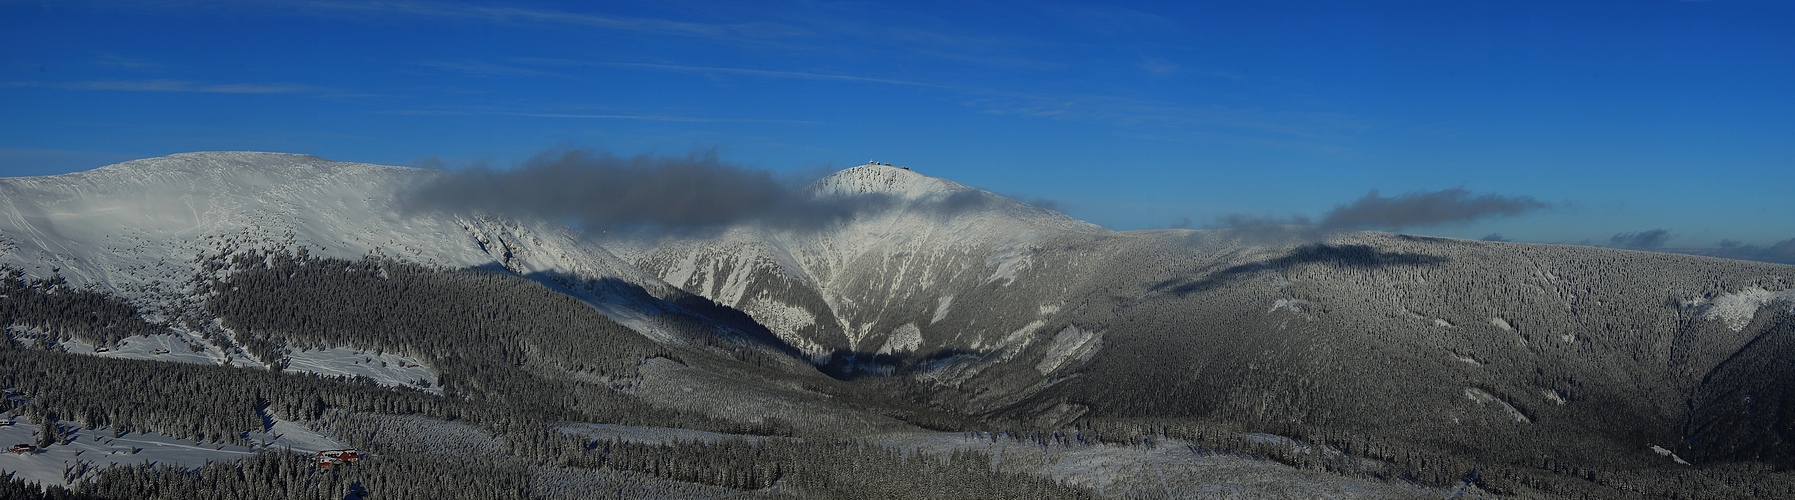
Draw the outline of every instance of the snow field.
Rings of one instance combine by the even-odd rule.
[[[17,478],[42,484],[70,485],[65,470],[78,469],[89,475],[112,465],[133,465],[143,463],[157,463],[188,467],[199,467],[210,461],[238,460],[267,449],[287,449],[303,453],[348,447],[341,442],[313,431],[297,423],[271,418],[273,425],[259,432],[245,433],[253,447],[213,443],[199,443],[152,433],[126,433],[115,437],[111,428],[85,429],[75,427],[73,422],[60,422],[66,428],[72,428],[68,444],[54,444],[31,454],[0,453],[0,470]],[[20,417],[12,417],[12,425],[0,426],[0,442],[7,446],[19,443],[35,443],[34,435],[41,427]]]
[[[1466,397],[1479,404],[1494,403],[1511,419],[1518,423],[1528,424],[1532,423],[1530,418],[1506,401],[1498,397],[1480,389],[1474,388],[1467,388],[1463,391]]]
[[[878,352],[880,354],[888,354],[912,352],[920,348],[924,342],[922,330],[913,323],[905,323],[892,331],[884,344]]]
[[[1717,297],[1710,300],[1700,299],[1684,303],[1685,305],[1705,308],[1703,315],[1704,319],[1721,321],[1726,327],[1736,332],[1742,331],[1749,324],[1759,310],[1773,302],[1778,301],[1789,303],[1791,311],[1795,311],[1795,288],[1776,292],[1768,291],[1758,287],[1752,287],[1742,291]]]
[[[443,390],[438,386],[438,374],[416,358],[390,353],[378,353],[370,351],[344,348],[327,348],[329,349],[295,351],[288,354],[288,365],[284,371],[290,373],[310,373],[327,376],[366,377],[383,386],[418,388],[440,396]]]
[[[1075,325],[1069,325],[1054,336],[1043,359],[1034,368],[1044,376],[1058,369],[1069,361],[1076,360],[1080,362],[1087,361],[1101,349],[1103,344],[1103,332],[1082,329]]]

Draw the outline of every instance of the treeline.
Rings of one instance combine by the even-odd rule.
[[[320,470],[310,456],[269,450],[240,460],[215,462],[193,469],[151,464],[106,469],[91,480],[75,484],[73,492],[97,498],[231,500],[239,499],[296,500],[383,499],[443,500],[530,499],[530,467],[518,460],[497,456],[395,455],[364,459],[353,465]]]
[[[807,440],[775,439],[752,442],[737,440],[651,444],[607,441],[594,443],[587,452],[571,461],[569,465],[610,468],[646,473],[677,480],[751,490],[773,487],[808,498],[877,498],[1058,499],[1095,498],[1093,492],[1037,476],[1001,472],[994,467],[990,455],[976,451],[955,451],[946,455],[912,453],[854,440]]]
[[[484,271],[444,271],[384,258],[370,257],[355,261],[315,258],[302,248],[296,254],[255,250],[237,253],[208,264],[209,274],[223,276],[208,283],[207,312],[238,333],[238,339],[264,360],[281,360],[289,350],[325,347],[352,347],[405,352],[452,365],[486,361],[517,366],[533,362],[547,363],[559,369],[608,377],[632,377],[640,360],[650,357],[677,358],[674,354],[574,298],[514,276]]]
[[[912,453],[852,439],[800,439],[778,438],[760,440],[686,441],[665,444],[581,439],[559,434],[536,442],[555,444],[553,450],[537,450],[530,461],[577,468],[631,472],[674,481],[710,485],[739,490],[765,490],[807,498],[899,498],[903,497],[989,499],[1004,498],[1092,498],[1092,492],[1037,476],[1002,472],[994,467],[990,455],[975,451],[958,451],[945,455]]]
[[[121,339],[132,336],[165,333],[165,329],[148,323],[141,318],[137,309],[104,293],[70,286],[60,274],[42,278],[27,278],[22,269],[0,264],[0,332],[9,326],[35,329],[46,335],[40,340],[54,343],[72,339],[89,343],[99,347],[114,346]]]
[[[86,428],[112,427],[116,432],[154,432],[197,441],[245,444],[240,434],[263,427],[258,410],[268,410],[289,419],[311,420],[329,408],[399,414],[419,414],[451,419],[501,420],[503,412],[482,409],[461,401],[433,396],[419,391],[381,387],[364,379],[347,379],[276,373],[265,370],[93,357],[42,350],[0,342],[0,385],[31,399],[21,411],[37,417],[73,421]]]
[[[523,456],[531,463],[598,471],[619,471],[672,481],[811,498],[1088,498],[1092,492],[1036,476],[1002,472],[993,466],[992,457],[982,452],[962,451],[944,455],[912,453],[855,439],[793,438],[647,443],[588,438],[537,428],[514,430],[503,439],[538,443]],[[348,436],[356,447],[405,454],[447,454],[463,456],[490,454],[497,449],[481,437],[464,435],[409,418],[371,416],[333,413],[322,421],[333,435]],[[533,438],[524,434],[539,431],[545,434]],[[527,451],[513,447],[512,453]]]
[[[101,500],[105,498],[83,493],[79,493],[58,485],[42,485],[15,477],[11,474],[0,474],[0,498],[15,500]]]
[[[990,455],[974,451],[959,451],[944,455],[912,453],[851,440],[813,442],[779,439],[752,443],[737,441],[654,444],[595,442],[566,466],[627,472],[600,476],[617,482],[604,489],[583,492],[583,498],[613,498],[611,491],[662,492],[671,496],[703,490],[679,487],[677,482],[710,485],[775,497],[857,499],[918,498],[967,499],[1064,499],[1097,498],[1093,491],[1035,476],[1000,472],[993,468]],[[543,470],[513,456],[385,452],[352,465],[320,470],[307,455],[267,451],[240,460],[215,462],[193,469],[155,464],[111,467],[67,488],[54,486],[40,490],[38,485],[10,480],[0,484],[4,498],[84,499],[262,499],[329,500],[355,498],[442,500],[564,497],[571,492],[549,490],[555,485],[531,479]]]
[[[282,360],[288,350],[309,347],[352,347],[405,353],[423,358],[437,372],[439,385],[448,399],[470,399],[543,421],[575,421],[684,426],[733,433],[789,435],[790,424],[770,417],[755,423],[729,421],[700,414],[656,408],[623,391],[646,359],[663,358],[684,364],[688,355],[705,356],[690,350],[675,351],[619,324],[579,300],[517,276],[476,270],[446,271],[375,257],[354,261],[315,258],[302,249],[295,254],[249,250],[207,265],[219,278],[205,285],[210,294],[205,309],[237,333],[236,338],[265,359]]]

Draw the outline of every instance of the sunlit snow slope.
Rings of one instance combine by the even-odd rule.
[[[257,248],[286,250],[303,247],[316,256],[355,259],[375,255],[452,268],[483,267],[508,270],[556,286],[624,282],[655,295],[672,289],[657,279],[640,272],[595,245],[583,244],[566,226],[407,210],[401,201],[404,192],[443,173],[431,170],[329,161],[307,155],[243,152],[186,153],[127,162],[88,171],[54,176],[0,179],[0,263],[22,268],[31,276],[62,275],[74,286],[88,286],[118,294],[149,312],[153,322],[194,310],[200,299],[190,285],[201,268],[199,259]],[[648,320],[657,305],[640,303],[640,294],[608,294],[583,287],[575,293],[624,324],[663,341],[676,336]],[[185,345],[155,359],[250,362],[211,346],[201,355],[184,354]],[[313,366],[316,371],[358,373],[358,367]],[[404,375],[412,380],[434,377],[420,373]]]

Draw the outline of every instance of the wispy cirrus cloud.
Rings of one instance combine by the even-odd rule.
[[[1163,76],[1173,75],[1180,71],[1181,65],[1164,59],[1149,57],[1145,57],[1139,65],[1144,70],[1154,75]]]
[[[561,66],[594,66],[649,71],[706,74],[722,74],[784,79],[855,82],[943,89],[954,89],[956,86],[926,82],[846,74],[755,69],[709,66],[670,64],[592,61],[540,58],[523,58],[516,60],[520,63]]]
[[[226,84],[206,83],[182,80],[156,79],[152,80],[96,80],[68,82],[17,81],[0,83],[2,87],[32,87],[74,90],[150,92],[180,92],[234,94],[296,94],[325,92],[330,89],[308,85],[287,83],[232,83]]]
[[[1664,243],[1672,237],[1667,229],[1659,228],[1645,231],[1620,233],[1610,237],[1610,244],[1615,247],[1638,250],[1656,250],[1662,248]]]
[[[610,15],[556,9],[439,2],[391,1],[272,0],[254,3],[248,6],[233,2],[199,2],[230,8],[257,8],[282,10],[294,13],[327,17],[341,17],[345,15],[396,16],[514,24],[525,23],[572,26],[665,35],[719,39],[775,39],[805,36],[809,31],[791,25],[769,22],[711,23]]]
[[[1177,129],[1197,133],[1211,131],[1248,132],[1262,136],[1290,138],[1309,142],[1328,141],[1374,129],[1377,125],[1370,121],[1341,113],[1284,111],[1211,105],[1198,105],[1095,94],[1063,94],[1044,92],[1010,92],[993,90],[975,93],[976,97],[967,103],[987,114],[1024,116],[1068,120],[1100,122],[1137,129]]]
[[[613,113],[582,113],[500,110],[496,109],[438,110],[423,109],[425,110],[397,110],[381,112],[385,114],[419,116],[506,116],[559,119],[625,120],[685,123],[751,123],[807,125],[821,125],[830,123],[821,121],[691,116],[664,114]]]
[[[130,58],[109,52],[96,51],[98,57],[93,61],[94,65],[111,68],[140,71],[161,69],[166,66],[160,63],[139,59]]]
[[[459,61],[426,61],[415,63],[416,66],[477,76],[498,77],[564,77],[564,75],[551,72],[474,60],[463,60]]]
[[[1172,127],[1200,127],[1251,132],[1262,135],[1293,138],[1311,142],[1328,140],[1368,130],[1376,126],[1366,121],[1342,114],[1278,112],[1217,106],[1194,106],[1102,95],[1063,94],[1047,92],[1024,92],[971,85],[835,73],[656,63],[597,61],[544,58],[520,58],[512,61],[526,65],[571,67],[599,67],[711,75],[735,75],[763,78],[877,84],[932,89],[965,96],[965,105],[989,114],[1100,122],[1139,128]]]

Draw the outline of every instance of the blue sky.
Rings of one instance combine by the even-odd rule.
[[[81,170],[130,159],[199,150],[267,150],[384,164],[510,165],[547,149],[583,146],[625,155],[715,148],[725,161],[785,173],[814,173],[877,159],[1004,194],[1053,201],[1068,214],[1116,229],[1211,226],[1228,214],[1319,217],[1376,189],[1384,196],[1458,188],[1477,194],[1532,198],[1550,206],[1513,215],[1402,229],[1406,232],[1475,238],[1496,232],[1519,241],[1609,244],[1617,234],[1663,229],[1665,249],[1711,247],[1723,240],[1766,246],[1795,237],[1795,1],[1410,1],[1198,2],[1185,5],[1051,2],[650,2],[486,3],[290,1],[0,2],[0,176],[39,175]]]

